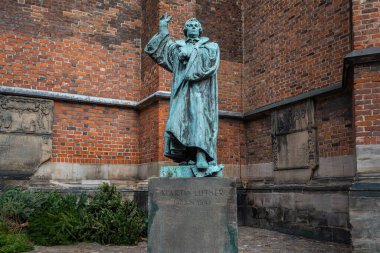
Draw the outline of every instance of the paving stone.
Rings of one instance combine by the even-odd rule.
[[[239,227],[239,253],[349,253],[351,250],[349,245],[329,242],[323,242],[305,238],[298,236],[294,236],[274,231],[249,227]],[[48,247],[36,246],[35,250],[29,253],[146,253],[147,242],[143,241],[136,246],[113,246],[101,245],[94,243],[82,243],[74,245]]]

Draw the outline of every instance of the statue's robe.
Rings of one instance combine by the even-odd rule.
[[[145,48],[145,52],[151,56],[160,66],[173,73],[173,79],[170,104],[169,116],[166,127],[165,138],[165,146],[164,155],[172,159],[177,162],[183,162],[196,161],[196,155],[197,149],[203,150],[206,154],[207,161],[212,165],[216,165],[217,160],[216,153],[216,149],[218,125],[218,102],[217,71],[220,60],[220,51],[217,43],[209,42],[208,37],[200,37],[198,41],[181,40],[174,42],[168,34],[158,33],[152,37]],[[180,61],[179,56],[182,47],[186,46],[186,43],[190,43],[193,48],[190,56],[187,62]]]

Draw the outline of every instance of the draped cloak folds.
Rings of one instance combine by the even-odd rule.
[[[216,149],[218,125],[218,101],[217,72],[220,60],[220,53],[218,44],[209,41],[208,37],[200,37],[198,41],[194,44],[189,58],[187,62],[182,61],[178,58],[182,47],[186,46],[186,40],[181,40],[174,42],[168,34],[158,33],[151,38],[144,50],[149,55],[161,66],[167,70],[173,73],[173,79],[169,113],[169,117],[166,125],[165,138],[165,146],[164,155],[178,162],[196,161],[196,155],[197,149],[202,149],[206,154],[207,161],[216,165],[217,160],[216,155]]]

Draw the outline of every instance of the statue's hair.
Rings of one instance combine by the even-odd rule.
[[[195,21],[199,24],[200,30],[200,35],[202,34],[203,30],[202,26],[198,19],[194,18],[191,18],[187,20],[184,25],[183,30],[185,36],[187,36],[187,30],[186,26],[189,22],[194,21]]]

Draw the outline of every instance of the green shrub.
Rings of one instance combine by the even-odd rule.
[[[33,242],[39,245],[60,245],[73,243],[79,241],[79,235],[82,225],[81,212],[82,212],[87,198],[83,194],[79,198],[72,194],[62,195],[56,192],[52,192],[45,194],[44,198],[41,198],[40,208],[34,212],[30,219],[28,229],[28,233]]]
[[[99,191],[97,192],[89,203],[86,209],[86,214],[84,217],[84,223],[82,235],[84,240],[97,242],[103,244],[112,244],[119,245],[123,244],[132,245],[137,243],[146,230],[146,216],[144,212],[139,209],[133,202],[127,200],[123,200],[120,192],[117,191],[115,186],[111,186],[107,184],[103,184]]]
[[[68,244],[76,242],[85,241],[97,242],[103,244],[114,244],[118,245],[125,244],[129,245],[137,243],[142,236],[146,235],[146,224],[147,218],[146,214],[142,211],[132,202],[127,200],[123,200],[120,192],[113,185],[103,184],[93,197],[87,197],[84,195],[77,196],[72,194],[60,194],[56,192],[34,192],[18,188],[8,189],[0,195],[0,216],[9,224],[16,224],[15,228],[21,229],[20,223],[29,224],[26,228],[27,233],[32,241],[39,245],[53,245]],[[26,239],[25,235],[21,234],[21,239]],[[7,239],[2,237],[1,240],[6,241]]]
[[[4,222],[0,222],[0,253],[10,253],[21,252],[25,252],[33,250],[33,246],[32,245],[29,241],[26,235],[22,233],[19,233],[9,230],[7,226]]]
[[[8,224],[16,227],[23,223],[27,221],[38,206],[40,195],[24,189],[20,188],[9,188],[3,192],[0,196],[0,218],[8,223]]]

